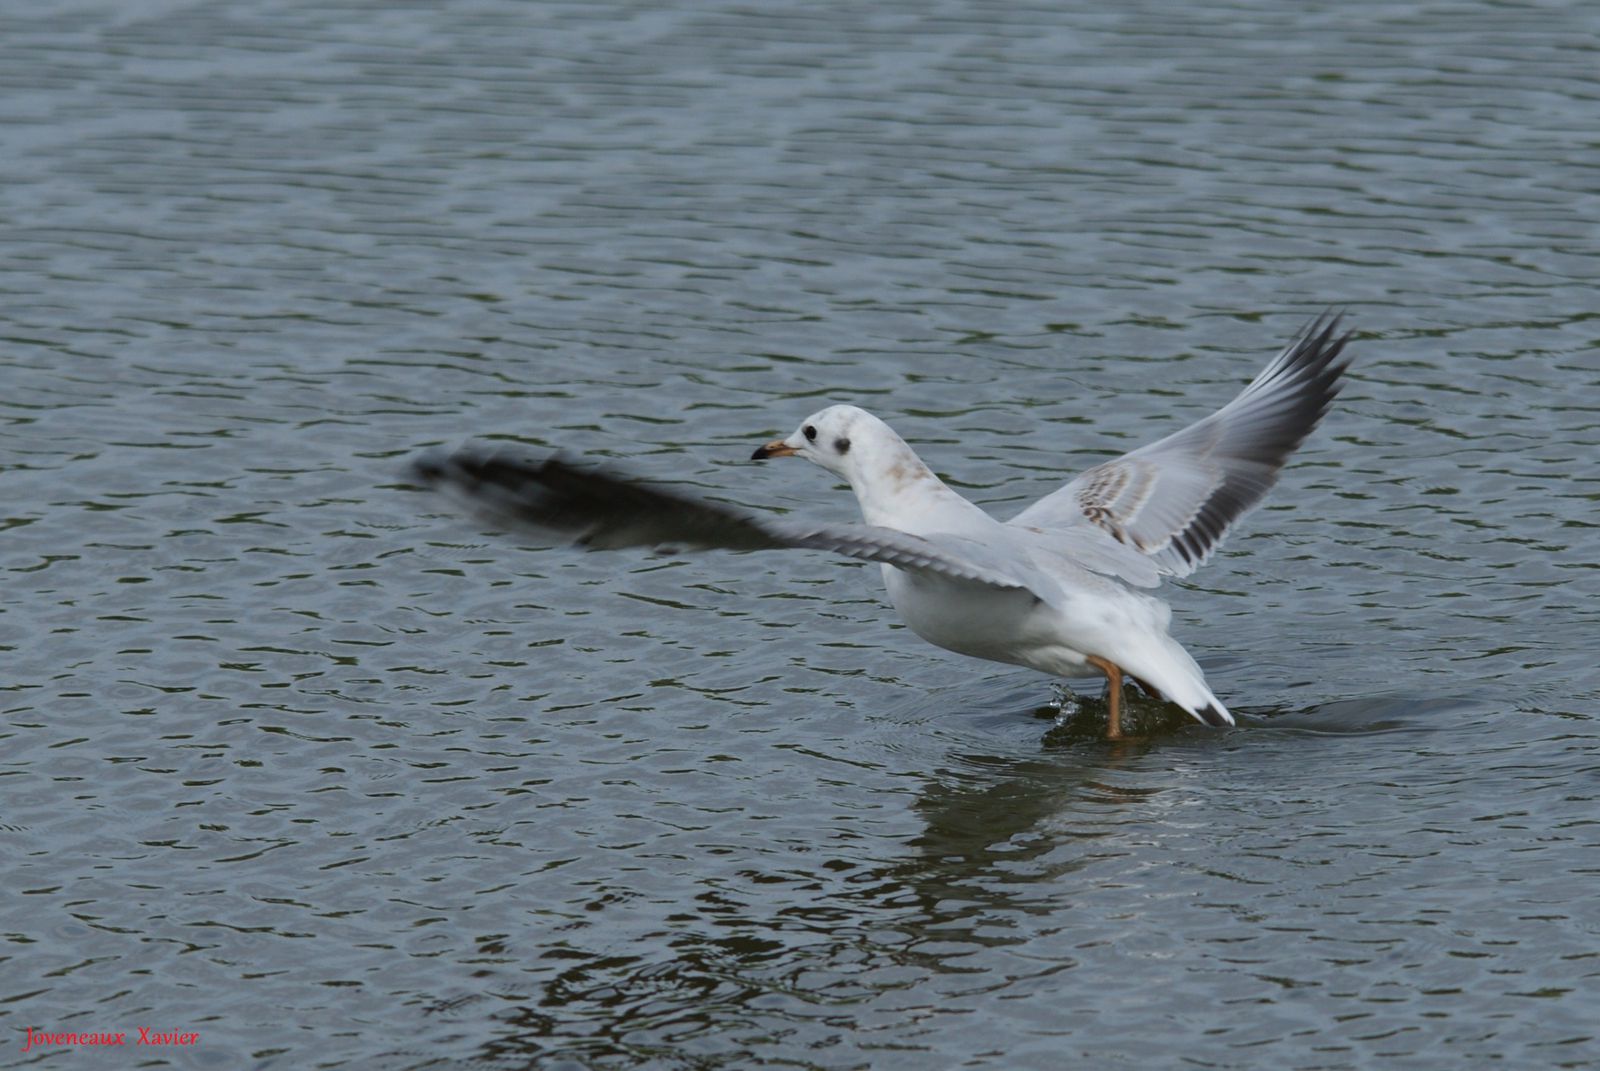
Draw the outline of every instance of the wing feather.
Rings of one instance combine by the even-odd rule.
[[[1047,530],[1070,530],[1090,523],[1148,557],[1162,573],[1186,577],[1210,557],[1232,526],[1267,494],[1289,456],[1315,428],[1340,389],[1348,359],[1342,354],[1350,333],[1339,334],[1341,316],[1321,317],[1308,325],[1237,397],[1212,415],[1161,440],[1090,469],[1021,512],[1010,524]]]
[[[1026,589],[1029,585],[1003,570],[925,538],[882,526],[842,524],[811,524],[780,519],[759,518],[725,506],[646,484],[595,468],[575,466],[556,457],[534,462],[503,451],[486,453],[465,449],[446,455],[427,455],[413,462],[412,472],[424,482],[449,492],[499,520],[534,530],[565,535],[592,549],[671,545],[700,549],[757,550],[791,548],[814,549],[1000,588]]]

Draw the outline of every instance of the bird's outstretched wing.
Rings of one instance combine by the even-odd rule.
[[[751,550],[809,548],[1000,588],[1025,589],[1028,584],[991,564],[975,559],[984,557],[981,546],[968,555],[958,540],[931,540],[881,526],[841,524],[816,525],[782,519],[760,518],[720,505],[644,484],[595,468],[575,466],[556,457],[535,462],[503,452],[462,451],[424,456],[413,463],[412,473],[425,482],[453,494],[504,523],[571,537],[580,545],[595,549],[669,545],[697,549]]]
[[[1009,524],[1037,530],[1067,530],[1091,523],[1149,557],[1162,573],[1186,577],[1207,560],[1235,522],[1264,498],[1289,456],[1314,429],[1341,387],[1340,378],[1348,363],[1342,352],[1350,334],[1339,334],[1340,317],[1321,317],[1306,327],[1235,399],[1213,414],[1157,442],[1091,468],[1012,518]]]

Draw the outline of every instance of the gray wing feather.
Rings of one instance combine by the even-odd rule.
[[[1340,317],[1322,317],[1306,327],[1235,399],[1212,415],[1157,442],[1090,469],[1018,514],[1010,523],[1025,528],[1069,531],[1089,523],[1149,558],[1161,573],[1186,577],[1208,559],[1234,523],[1263,499],[1290,455],[1314,429],[1341,388],[1340,378],[1349,361],[1342,354],[1350,333],[1338,334]]]
[[[758,518],[735,509],[644,484],[594,468],[575,466],[557,458],[534,462],[505,452],[482,453],[465,449],[449,455],[428,455],[413,462],[413,473],[423,481],[448,492],[497,519],[521,527],[567,535],[583,546],[595,549],[672,545],[700,549],[756,550],[804,547],[1002,588],[1024,589],[1028,586],[1005,571],[924,538],[881,526],[841,524],[816,525],[780,519]]]
[[[1080,518],[1072,526],[1043,527],[1011,523],[1006,526],[1017,542],[1036,562],[1057,571],[1067,564],[1142,587],[1155,587],[1161,582],[1162,572],[1150,558],[1135,548],[1121,542],[1109,532]]]

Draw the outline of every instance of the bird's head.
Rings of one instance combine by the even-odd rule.
[[[752,456],[753,460],[793,456],[806,459],[850,481],[861,453],[870,451],[884,433],[893,434],[883,423],[862,409],[848,405],[834,405],[813,413],[788,437],[774,440],[756,449]]]
[[[833,405],[812,414],[787,438],[775,440],[757,449],[752,456],[756,460],[777,457],[802,457],[838,476],[851,486],[868,524],[887,524],[904,513],[904,496],[910,493],[913,508],[926,507],[930,497],[949,493],[915,453],[885,422],[856,406]]]

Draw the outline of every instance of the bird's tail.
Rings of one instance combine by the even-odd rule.
[[[1137,659],[1138,664],[1124,663],[1122,668],[1140,680],[1151,685],[1203,724],[1213,727],[1224,727],[1236,724],[1234,717],[1210,689],[1199,666],[1177,641],[1163,634],[1151,647],[1148,656]]]

